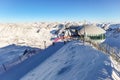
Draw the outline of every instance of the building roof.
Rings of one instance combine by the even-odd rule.
[[[84,35],[84,33],[85,31],[85,34],[90,35],[98,35],[106,33],[106,31],[101,28],[96,26],[97,25],[87,25],[83,26],[83,27],[79,32],[78,34],[80,35]]]

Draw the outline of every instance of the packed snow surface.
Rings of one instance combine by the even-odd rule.
[[[53,54],[54,51],[55,49],[55,52],[58,48],[58,46],[62,46],[63,43],[59,44],[59,45],[57,44],[53,46],[52,46],[42,53],[38,55],[33,57],[33,60],[32,57],[30,62],[30,60],[23,63],[24,64],[19,64],[19,66],[17,66],[12,69],[1,75],[0,74],[0,79],[5,80],[19,80],[17,79],[24,80],[103,80],[107,79],[112,80],[112,70],[111,63],[108,57],[102,53],[96,50],[95,50],[90,46],[84,46],[83,43],[77,42],[79,41],[75,41],[67,44],[63,47]],[[42,55],[43,57],[49,55],[51,54],[52,54],[52,55],[46,58],[46,60],[42,61],[40,61],[44,58],[40,57]],[[25,71],[29,69],[35,65],[36,64],[38,65],[32,69],[28,72]],[[55,46],[57,45],[57,47]]]
[[[82,43],[78,42],[71,42],[63,47],[52,56],[43,63],[23,77],[21,80],[103,80],[107,79],[112,80],[112,76],[111,78],[112,72],[111,63],[109,59],[102,53],[93,49],[92,47],[88,46],[84,46]]]

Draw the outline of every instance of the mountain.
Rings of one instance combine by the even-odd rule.
[[[0,56],[1,64],[6,64],[6,61],[14,60],[14,58],[16,59],[18,55],[23,55],[25,49],[29,48],[30,49],[38,49],[37,54],[34,55],[30,57],[28,55],[28,58],[11,67],[11,68],[0,74],[0,80],[120,80],[120,63],[116,62],[114,59],[107,55],[96,49],[92,46],[88,44],[83,44],[83,42],[79,40],[72,40],[64,44],[62,40],[57,42],[53,45],[53,42],[56,37],[61,35],[62,31],[71,27],[74,28],[77,26],[81,26],[85,23],[75,22],[66,22],[60,23],[56,22],[52,23],[46,22],[37,22],[35,23],[18,23],[0,24],[0,38],[1,42],[0,43]],[[120,48],[119,43],[120,38],[119,29],[120,28],[111,28],[111,24],[109,24],[106,29],[107,33],[106,34],[106,40],[104,43],[109,45],[113,47],[117,47],[119,51]],[[0,65],[0,70],[4,68],[5,65]],[[105,25],[102,25],[102,28],[104,28]]]

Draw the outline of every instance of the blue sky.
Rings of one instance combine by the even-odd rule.
[[[0,0],[0,22],[16,22],[39,21],[81,21],[85,20],[93,22],[97,21],[104,22],[120,22],[120,0]]]

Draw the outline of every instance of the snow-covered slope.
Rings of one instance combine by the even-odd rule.
[[[113,70],[111,66],[111,62],[108,57],[104,54],[94,49],[90,46],[84,46],[83,43],[82,43],[78,41],[74,41],[67,44],[63,47],[60,49],[55,53],[47,58],[44,59],[47,59],[42,62],[40,61],[44,58],[41,58],[38,56],[42,55],[42,56],[51,54],[51,50],[53,53],[55,49],[56,50],[57,47],[54,46],[60,46],[58,45],[53,46],[49,49],[48,47],[47,51],[44,51],[44,54],[40,54],[35,57],[35,56],[29,60],[28,60],[22,64],[19,64],[21,65],[15,67],[12,69],[1,75],[0,74],[0,79],[5,80],[19,80],[17,79],[24,80],[113,80],[112,77],[113,73],[112,75]],[[31,68],[32,66],[32,69],[29,71],[27,72],[25,71]],[[37,64],[37,66],[33,68],[33,65],[36,64]]]
[[[106,56],[102,53],[93,49],[93,48],[89,46],[85,46],[78,42],[72,42],[66,45],[62,48],[55,54],[44,62],[44,63],[40,65],[36,68],[23,77],[21,80],[109,80],[107,79],[112,80],[112,70],[111,63],[107,56]]]
[[[1,26],[0,29],[0,38],[1,42],[0,43],[0,47],[1,47],[5,45],[15,44],[31,46],[35,47],[44,48],[44,41],[48,42],[45,44],[50,47],[48,47],[43,51],[39,54],[35,55],[21,63],[6,71],[5,73],[1,74],[0,75],[0,80],[113,80],[113,77],[118,79],[115,80],[120,80],[119,75],[116,75],[116,72],[113,65],[111,66],[112,63],[111,62],[108,56],[99,51],[98,51],[94,49],[90,46],[84,46],[83,43],[82,43],[78,41],[71,42],[67,44],[63,47],[63,43],[56,43],[53,47],[51,44],[52,40],[51,42],[52,35],[54,38],[55,36],[51,34],[54,31],[59,30],[60,24],[61,26],[63,24],[53,23],[55,24],[41,23],[39,24],[37,23],[33,24],[18,24],[0,25]],[[118,38],[119,34],[116,34],[118,39],[117,42],[112,40],[113,38],[109,40],[110,37],[107,37],[106,41],[106,43],[108,39],[108,43],[112,43],[112,47],[114,43],[115,44],[119,47],[118,45],[120,38]],[[70,24],[65,23],[64,25],[68,26],[73,24],[74,23]],[[20,55],[22,50],[21,48],[20,53],[17,53],[17,55]],[[112,35],[115,37],[116,37],[114,34]],[[5,53],[6,53],[6,51],[2,51]],[[73,25],[77,25],[79,24],[75,24]],[[15,50],[14,48],[13,52]]]
[[[56,45],[54,46],[50,46],[40,53],[29,58],[23,62],[6,71],[5,73],[1,74],[0,75],[0,80],[19,80],[25,75],[31,71],[39,65],[42,64],[50,57],[54,54],[55,54],[56,51],[60,49],[63,45],[63,43],[56,43]]]
[[[117,27],[113,26],[113,28],[111,25],[109,29],[111,29],[107,31],[106,35],[107,37],[106,36],[106,41],[103,43],[106,43],[111,46],[114,47],[118,47],[116,48],[120,49],[120,26],[115,26]]]
[[[0,48],[0,65],[5,64],[7,64],[11,62],[11,63],[14,62],[21,57],[22,59],[21,55],[22,56],[25,50],[27,49],[36,51],[35,55],[36,53],[40,53],[41,50],[39,48],[35,48],[26,46],[21,46],[13,44],[2,48]]]

